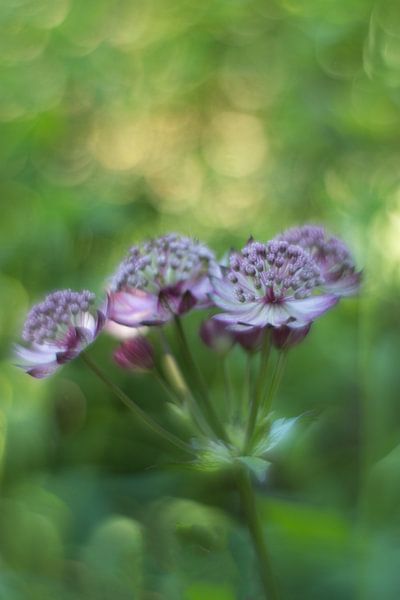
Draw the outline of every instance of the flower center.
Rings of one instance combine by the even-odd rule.
[[[128,255],[119,268],[112,282],[112,288],[115,292],[127,288],[136,288],[155,293],[165,287],[169,287],[179,282],[197,277],[208,272],[209,267],[215,260],[214,254],[204,245],[189,238],[179,236],[174,233],[163,237],[148,241],[140,245],[131,248]]]
[[[34,306],[29,313],[23,329],[23,339],[27,342],[31,342],[40,344],[45,343],[52,343],[66,339],[69,328],[77,324],[81,314],[87,312],[95,299],[95,295],[87,290],[80,292],[74,292],[71,290],[64,290],[52,293],[47,296],[44,301]]]
[[[309,254],[300,247],[283,241],[272,241],[265,244],[251,242],[239,253],[232,255],[230,259],[230,271],[228,275],[229,280],[233,283],[236,297],[240,302],[253,301],[260,299],[266,303],[282,303],[286,297],[304,298],[310,295],[315,288],[321,284],[320,271],[316,263]]]

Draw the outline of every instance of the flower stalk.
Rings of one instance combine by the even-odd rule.
[[[255,494],[248,471],[242,464],[238,464],[236,470],[236,480],[238,489],[240,496],[242,509],[258,560],[259,564],[259,571],[264,592],[264,596],[266,600],[279,600],[279,595],[276,580],[272,569],[271,562],[263,530],[261,521],[258,514]]]
[[[165,429],[155,421],[144,411],[115,384],[111,381],[100,367],[89,357],[87,353],[82,353],[82,358],[88,368],[115,394],[131,412],[155,434],[159,436],[164,440],[177,449],[193,456],[194,452],[191,447],[176,436]]]
[[[250,450],[252,439],[258,416],[261,403],[264,395],[268,370],[269,359],[271,347],[269,335],[266,334],[264,338],[262,349],[260,356],[259,370],[256,384],[254,394],[251,394],[251,402],[249,419],[247,425],[244,448],[245,455]]]
[[[287,360],[288,350],[280,350],[275,366],[271,381],[270,387],[262,405],[263,411],[264,416],[267,416],[271,409],[273,400],[281,382],[285,368]]]
[[[228,438],[224,428],[215,411],[209,397],[206,385],[192,355],[181,320],[178,316],[175,316],[174,321],[178,340],[181,348],[181,352],[191,376],[195,389],[199,391],[198,397],[199,396],[203,405],[205,414],[210,425],[216,436],[224,442],[228,442]]]

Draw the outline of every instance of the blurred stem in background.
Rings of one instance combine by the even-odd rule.
[[[111,381],[100,367],[89,357],[87,353],[82,353],[81,355],[84,362],[89,368],[123,403],[126,406],[131,410],[133,414],[153,432],[174,447],[188,454],[193,455],[194,453],[190,446],[181,440],[176,436],[162,427],[155,421],[132,400],[115,384]]]

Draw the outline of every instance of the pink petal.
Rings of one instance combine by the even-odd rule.
[[[212,292],[212,288],[210,280],[208,276],[205,276],[193,281],[189,281],[185,283],[184,290],[190,292],[196,299],[196,305],[199,307],[208,307],[210,304],[209,298],[209,294]]]
[[[93,336],[96,337],[105,326],[106,322],[106,315],[107,313],[102,311],[103,310],[97,310],[96,319],[96,325]],[[107,311],[108,312],[108,308]]]
[[[157,320],[160,322],[166,322],[171,319],[172,315],[176,314],[180,314],[180,307],[182,300],[182,287],[179,283],[176,285],[167,287],[162,289],[158,295],[157,308]]]
[[[360,271],[355,273],[350,273],[334,281],[329,282],[329,279],[325,284],[325,289],[331,293],[341,296],[349,296],[356,295],[358,292],[361,284],[362,274]]]
[[[178,309],[178,314],[181,315],[189,311],[197,305],[197,300],[190,290],[187,290],[187,291],[183,293]]]
[[[38,344],[36,347],[37,349],[32,350],[19,345],[15,346],[15,354],[18,358],[23,360],[26,364],[31,366],[35,365],[46,364],[56,359],[56,351],[44,351],[40,350]]]
[[[109,319],[126,326],[136,327],[144,322],[148,322],[154,320],[157,315],[157,296],[147,293],[137,289],[131,289],[128,291],[111,293],[109,296]]]
[[[305,325],[318,317],[334,306],[338,302],[339,298],[334,295],[320,295],[302,299],[294,299],[285,301],[285,308],[290,316],[302,325]]]
[[[232,324],[230,328],[233,331],[243,331],[243,326],[260,327],[265,327],[268,323],[268,308],[264,303],[258,302],[251,303],[246,303],[243,310],[239,311],[234,311],[230,314],[226,313],[218,315],[218,319]],[[224,317],[225,314],[228,318]]]
[[[210,296],[217,306],[224,310],[233,310],[240,306],[239,302],[235,298],[234,291],[234,287],[232,283],[226,280],[224,280],[217,278],[213,277],[211,278],[212,290]]]
[[[43,378],[49,376],[57,369],[58,365],[56,358],[56,354],[54,352],[42,351],[38,349],[33,350],[17,345],[15,348],[15,354],[17,358],[22,360],[22,364],[18,364],[17,366],[21,367],[24,371],[33,377],[38,378]],[[36,349],[40,346],[36,345]]]
[[[82,312],[84,313],[79,313],[76,317],[76,318],[75,322],[78,327],[89,331],[92,332],[92,336],[94,336],[94,333],[96,329],[96,325],[97,323],[95,318],[91,313],[87,312]]]
[[[35,378],[41,379],[49,376],[53,374],[54,372],[59,366],[57,362],[53,362],[46,365],[42,365],[39,367],[34,367],[26,369],[26,373]]]
[[[266,314],[267,324],[274,327],[278,327],[285,324],[289,321],[290,317],[286,308],[285,303],[279,304],[281,303],[268,303],[266,306]]]

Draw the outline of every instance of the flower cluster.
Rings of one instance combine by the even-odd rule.
[[[302,227],[296,227],[288,229],[277,238],[299,246],[309,253],[319,267],[324,289],[340,296],[349,296],[357,293],[360,285],[361,277],[361,273],[357,272],[353,259],[349,250],[343,241],[330,235],[323,227],[311,225],[307,225]]]
[[[286,347],[299,342],[307,333],[313,321],[337,303],[340,297],[357,293],[361,277],[345,244],[329,234],[321,227],[307,225],[303,227],[289,229],[267,243],[250,240],[241,251],[231,253],[228,267],[219,266],[213,253],[206,245],[188,237],[172,234],[149,240],[132,247],[112,278],[102,310],[93,310],[94,294],[88,291],[75,292],[71,290],[58,291],[50,294],[28,314],[22,336],[25,344],[15,347],[20,366],[35,377],[46,377],[60,365],[74,358],[92,342],[107,323],[136,329],[143,326],[161,326],[193,309],[214,308],[222,311],[202,326],[201,337],[210,347],[225,351],[238,342],[245,350],[256,351],[260,348],[265,330],[273,328],[272,342],[278,347]],[[146,342],[142,339],[122,346],[114,356],[123,367],[134,363],[149,368],[151,352]]]
[[[338,299],[337,295],[321,293],[322,279],[320,269],[310,253],[298,246],[282,240],[274,240],[265,244],[250,241],[240,253],[234,253],[230,258],[230,267],[221,279],[213,278],[214,293],[212,297],[216,306],[225,311],[216,318],[230,324],[232,329],[240,330],[258,327],[280,327],[284,325],[291,327],[304,327],[337,303]]]
[[[87,290],[76,292],[68,289],[49,294],[44,301],[33,307],[27,316],[22,335],[27,347],[20,345],[16,347],[16,355],[21,362],[20,366],[26,370],[32,376],[40,378],[49,375],[55,371],[58,366],[74,358],[88,345],[94,340],[104,325],[106,317],[105,313],[99,310],[93,312],[92,307],[95,300],[95,295]]]
[[[95,297],[92,292],[66,290],[53,292],[29,311],[22,333],[23,343],[14,349],[20,366],[33,377],[42,378],[50,375],[60,366],[84,352],[103,329],[123,339],[113,353],[114,362],[129,373],[151,373],[167,394],[168,407],[184,426],[184,439],[161,424],[130,397],[87,354],[82,355],[85,363],[99,378],[148,429],[191,460],[190,466],[202,471],[229,470],[234,476],[253,538],[261,560],[266,554],[255,514],[250,475],[264,483],[271,465],[282,451],[299,418],[274,418],[273,403],[282,376],[288,349],[302,341],[308,333],[314,320],[336,305],[340,298],[357,292],[361,277],[345,244],[320,227],[308,226],[289,229],[270,241],[263,243],[250,239],[241,251],[231,251],[228,266],[218,264],[213,253],[207,246],[191,238],[170,234],[133,246],[111,279],[101,309],[94,309]],[[216,352],[225,355],[237,344],[248,353],[260,352],[257,371],[252,356],[248,361],[239,394],[227,361],[222,362],[220,381],[223,385],[223,401],[216,411],[215,399],[192,354],[180,317],[191,310],[211,308],[215,314],[202,322],[199,334],[204,343]],[[167,326],[170,321],[176,332],[177,359],[168,334],[151,337],[151,329]],[[265,585],[266,597],[274,597],[273,585]],[[271,360],[276,360],[270,377]],[[271,345],[279,351],[271,353]]]
[[[209,276],[212,272],[217,273],[218,269],[215,256],[207,246],[192,239],[174,234],[170,234],[133,247],[121,264],[111,282],[110,304],[110,319],[127,326],[158,325],[167,322],[175,315],[181,315],[193,308],[202,308],[210,306],[209,295],[211,288]]]

